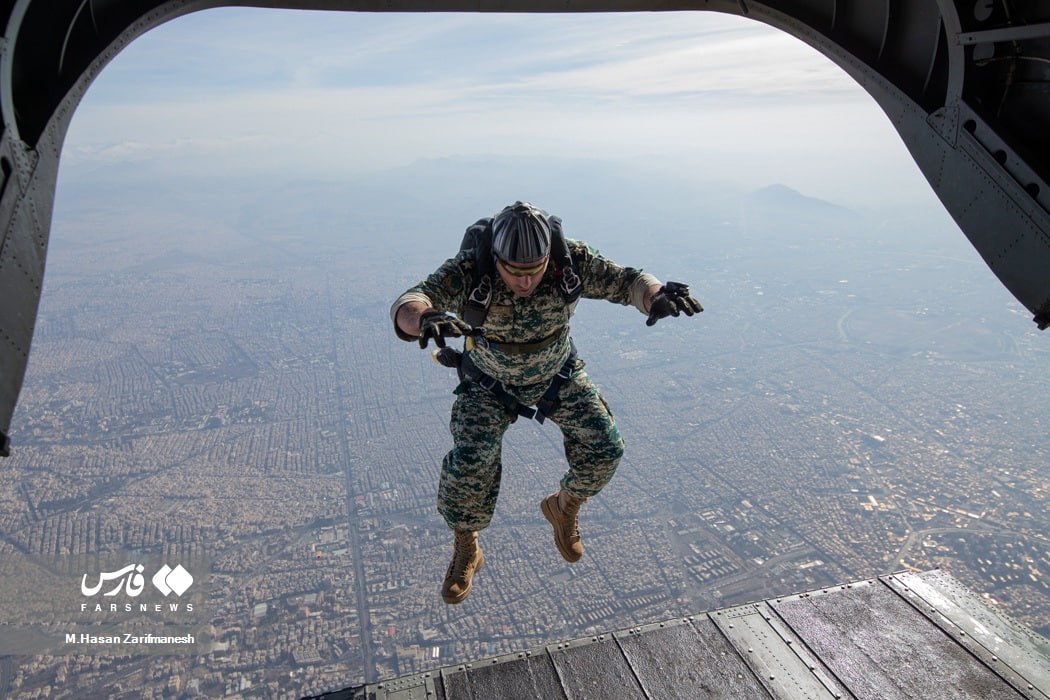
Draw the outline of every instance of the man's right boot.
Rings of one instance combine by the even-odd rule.
[[[446,604],[457,604],[465,600],[471,590],[473,576],[484,565],[484,556],[478,542],[478,532],[467,532],[455,531],[454,555],[445,577],[442,588],[442,598]]]

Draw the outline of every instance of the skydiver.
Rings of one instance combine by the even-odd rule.
[[[663,283],[648,273],[612,262],[584,243],[563,238],[559,219],[528,203],[519,201],[469,229],[462,250],[428,277],[402,294],[390,308],[396,336],[425,348],[432,339],[444,358],[455,355],[461,378],[451,412],[452,448],[443,459],[437,494],[438,511],[454,534],[454,553],[440,591],[446,604],[462,603],[471,591],[473,576],[485,564],[477,533],[489,525],[496,505],[501,480],[501,449],[504,432],[519,415],[556,423],[563,434],[568,468],[557,490],[542,500],[539,508],[552,527],[557,551],[571,564],[583,556],[578,517],[579,508],[610,481],[624,452],[624,443],[608,405],[583,368],[570,335],[569,321],[580,297],[633,305],[647,316],[646,326],[668,316],[691,316],[703,310],[684,283]],[[466,337],[463,355],[446,346],[445,338]]]

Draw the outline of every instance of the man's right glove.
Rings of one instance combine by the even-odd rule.
[[[677,317],[684,312],[688,317],[700,312],[704,309],[697,300],[689,295],[689,288],[687,284],[675,282],[666,282],[651,299],[649,315],[646,322],[646,326],[652,326],[660,319],[669,316]]]
[[[429,309],[420,315],[420,322],[419,345],[421,349],[426,348],[430,338],[434,340],[436,346],[440,348],[446,347],[444,339],[450,337],[459,337],[467,335],[475,335],[479,332],[463,321],[447,313],[433,309]]]

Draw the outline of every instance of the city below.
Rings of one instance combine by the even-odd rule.
[[[580,511],[586,556],[573,566],[560,558],[538,503],[557,487],[565,465],[557,426],[518,420],[504,438],[502,490],[494,521],[480,536],[487,560],[464,604],[447,607],[438,594],[452,551],[452,536],[434,507],[441,458],[452,444],[447,425],[457,377],[416,346],[395,339],[387,312],[394,298],[456,251],[461,230],[391,238],[394,227],[375,219],[348,232],[287,233],[264,206],[245,224],[153,221],[161,233],[116,233],[104,220],[56,227],[36,334],[0,488],[0,559],[60,560],[106,552],[106,569],[60,577],[46,596],[96,604],[109,573],[146,555],[170,565],[162,575],[152,563],[111,597],[115,605],[182,587],[193,602],[152,624],[137,607],[80,611],[54,630],[76,640],[58,649],[0,657],[0,697],[294,697],[895,571],[941,567],[1043,636],[1050,633],[1050,525],[1047,430],[1050,347],[962,240],[913,240],[909,232],[852,235],[845,223],[808,241],[803,234],[765,235],[759,209],[745,228],[694,239],[633,224],[621,230],[567,230],[618,262],[691,284],[706,312],[646,326],[637,309],[584,299],[577,310],[572,332],[583,359],[616,414],[628,450],[612,483]],[[102,642],[126,635],[172,636],[167,626],[186,626],[181,652]],[[815,221],[797,212],[784,229],[804,231]]]

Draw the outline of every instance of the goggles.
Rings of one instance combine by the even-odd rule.
[[[544,271],[548,262],[548,258],[544,258],[537,265],[527,268],[510,265],[498,259],[496,262],[508,275],[515,277],[529,277],[537,275]]]

